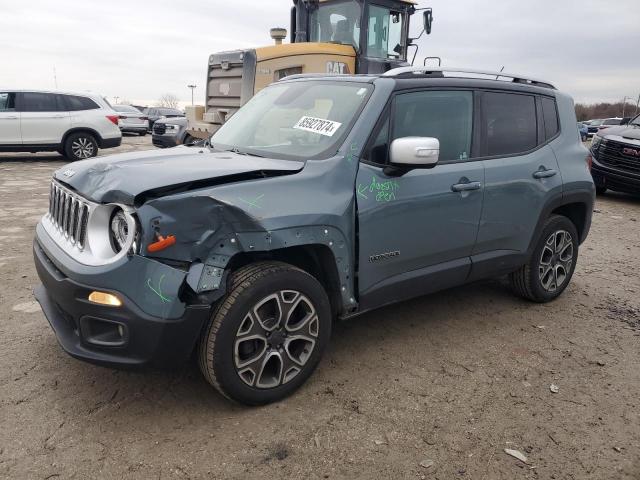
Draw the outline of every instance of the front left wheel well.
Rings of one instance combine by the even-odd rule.
[[[302,245],[268,251],[260,252],[245,252],[235,255],[231,260],[227,268],[229,272],[235,271],[249,264],[266,260],[279,261],[293,265],[305,271],[316,278],[324,288],[329,298],[334,318],[342,312],[341,289],[340,280],[335,258],[330,249],[324,245]]]

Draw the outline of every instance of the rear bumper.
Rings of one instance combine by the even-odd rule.
[[[122,142],[122,138],[123,137],[120,136],[113,138],[102,138],[98,147],[102,149],[115,148],[120,146]]]
[[[597,187],[605,187],[611,190],[635,194],[640,194],[640,175],[636,175],[608,167],[598,163],[597,159],[594,156],[591,172],[594,182]]]
[[[105,288],[74,280],[59,270],[36,239],[33,248],[36,269],[42,284],[35,289],[35,295],[63,350],[73,357],[89,362],[106,366],[127,367],[157,366],[166,367],[182,363],[189,358],[202,329],[209,316],[210,307],[203,305],[186,306],[181,316],[177,318],[166,318],[146,313],[126,294],[118,290]],[[88,302],[88,294],[94,290],[105,291],[116,295],[123,302],[121,307],[111,307]]]

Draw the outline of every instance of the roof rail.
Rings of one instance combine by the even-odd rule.
[[[422,75],[443,77],[446,73],[463,74],[468,74],[482,76],[495,77],[494,80],[507,79],[514,83],[520,83],[547,88],[556,89],[556,87],[550,83],[542,80],[524,77],[525,76],[501,72],[488,71],[465,68],[444,68],[423,66],[421,67],[401,67],[390,70],[382,75],[386,77],[397,77],[409,74],[417,75],[422,74]]]

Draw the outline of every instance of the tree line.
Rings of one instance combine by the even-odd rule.
[[[608,118],[623,117],[623,111],[625,117],[634,117],[640,110],[636,104],[627,102],[608,103],[585,104],[577,103],[575,106],[576,116],[578,121],[583,121],[587,120]]]

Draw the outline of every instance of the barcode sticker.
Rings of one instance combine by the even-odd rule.
[[[341,127],[342,123],[328,120],[305,116],[296,123],[293,128],[319,134],[325,136],[332,137],[337,131]]]

